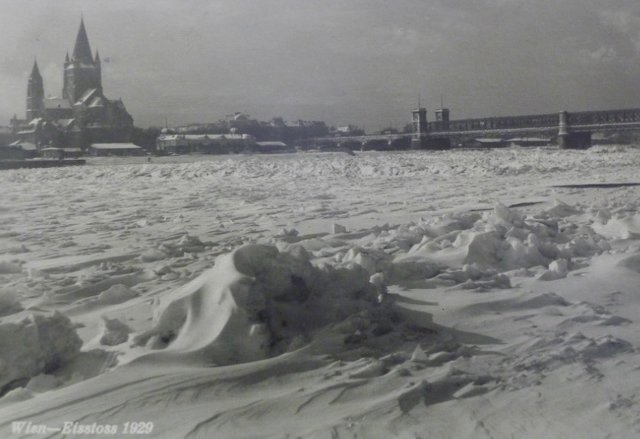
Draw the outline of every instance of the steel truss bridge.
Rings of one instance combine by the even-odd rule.
[[[443,119],[427,122],[425,109],[420,108],[413,111],[413,133],[328,137],[306,139],[306,145],[322,148],[375,149],[406,149],[410,147],[420,149],[443,149],[473,138],[483,138],[506,139],[511,137],[544,136],[553,139],[563,148],[588,148],[591,144],[591,135],[595,132],[615,132],[640,130],[640,109],[629,109],[577,112],[565,112],[519,116],[494,117],[456,120]]]

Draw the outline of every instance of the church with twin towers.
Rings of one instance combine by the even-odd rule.
[[[64,61],[63,74],[63,87],[60,97],[45,97],[43,80],[36,59],[28,81],[26,103],[26,119],[20,120],[16,117],[11,121],[14,130],[21,142],[27,142],[35,146],[38,150],[50,146],[87,149],[92,143],[130,142],[133,130],[133,119],[126,109],[121,99],[111,101],[103,94],[102,77],[102,63],[98,52],[92,53],[83,18],[81,19],[72,54],[67,53]]]

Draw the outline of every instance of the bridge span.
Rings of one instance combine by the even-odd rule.
[[[412,133],[330,137],[308,139],[306,144],[332,148],[385,150],[394,149],[447,149],[454,145],[463,144],[475,138],[506,139],[515,137],[544,136],[555,140],[561,148],[585,149],[591,146],[591,134],[597,132],[640,131],[640,109],[628,109],[580,112],[570,112],[562,111],[557,113],[517,116],[494,117],[454,120],[449,120],[449,110],[445,108],[435,111],[435,121],[427,121],[427,112],[425,108],[419,108],[412,111]]]
[[[515,135],[546,135],[556,139],[560,148],[587,148],[591,146],[591,133],[598,132],[640,130],[640,109],[630,109],[578,112],[570,112],[562,111],[558,113],[518,116],[494,117],[474,119],[449,120],[449,109],[436,110],[436,120],[428,123],[425,108],[418,108],[412,112],[413,133],[412,142],[413,147],[430,149],[447,148],[451,146],[452,141],[472,137],[502,138]]]

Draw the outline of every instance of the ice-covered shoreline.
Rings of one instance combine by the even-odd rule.
[[[50,323],[61,333],[75,330],[83,347],[61,343],[59,369],[24,352],[24,356],[43,366],[19,377],[20,362],[3,360],[0,378],[10,370],[13,390],[0,400],[0,429],[10,428],[11,420],[38,414],[38,422],[55,423],[59,417],[123,422],[122,407],[156,424],[160,436],[280,437],[286,433],[318,437],[333,430],[339,437],[357,432],[365,437],[410,436],[430,431],[435,437],[568,436],[566,418],[578,424],[572,432],[581,437],[632,437],[638,433],[637,412],[640,387],[627,381],[638,375],[637,287],[640,283],[640,188],[633,186],[602,188],[555,187],[567,183],[636,183],[640,150],[629,146],[578,151],[546,149],[428,152],[215,157],[199,162],[166,163],[175,157],[134,164],[121,160],[96,160],[84,168],[4,171],[0,176],[4,192],[0,204],[1,330],[50,327],[44,316],[32,324],[21,321],[30,314],[63,313]],[[166,404],[190,412],[182,428],[163,410]],[[112,399],[99,401],[93,395],[109,389]],[[65,402],[65,410],[52,406],[53,397]],[[148,384],[142,378],[144,365],[151,367]],[[116,390],[119,381],[131,383],[126,389]],[[210,390],[197,391],[191,380]],[[168,401],[189,394],[182,403]]]

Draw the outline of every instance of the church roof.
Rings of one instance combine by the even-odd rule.
[[[87,103],[94,95],[97,91],[97,89],[96,88],[92,88],[85,91],[82,96],[78,99],[77,103],[87,104]]]
[[[102,97],[98,96],[91,101],[89,107],[93,108],[100,107],[104,107],[104,100]]]
[[[83,20],[82,18],[80,25],[77,35],[72,57],[75,60],[83,64],[92,65],[93,63],[93,58],[89,42]]]
[[[33,126],[34,127],[38,125],[43,122],[44,122],[44,119],[40,117],[39,117],[31,120],[28,124],[29,126]]]
[[[71,109],[71,105],[67,99],[55,98],[49,98],[44,100],[44,105],[45,109],[49,110],[50,109]]]
[[[116,107],[122,110],[126,111],[125,105],[121,99],[119,99],[115,101],[111,101],[115,106]]]
[[[59,119],[56,121],[55,122],[56,125],[63,128],[67,128],[72,124],[73,124],[75,120],[74,118],[70,118],[68,119]]]

